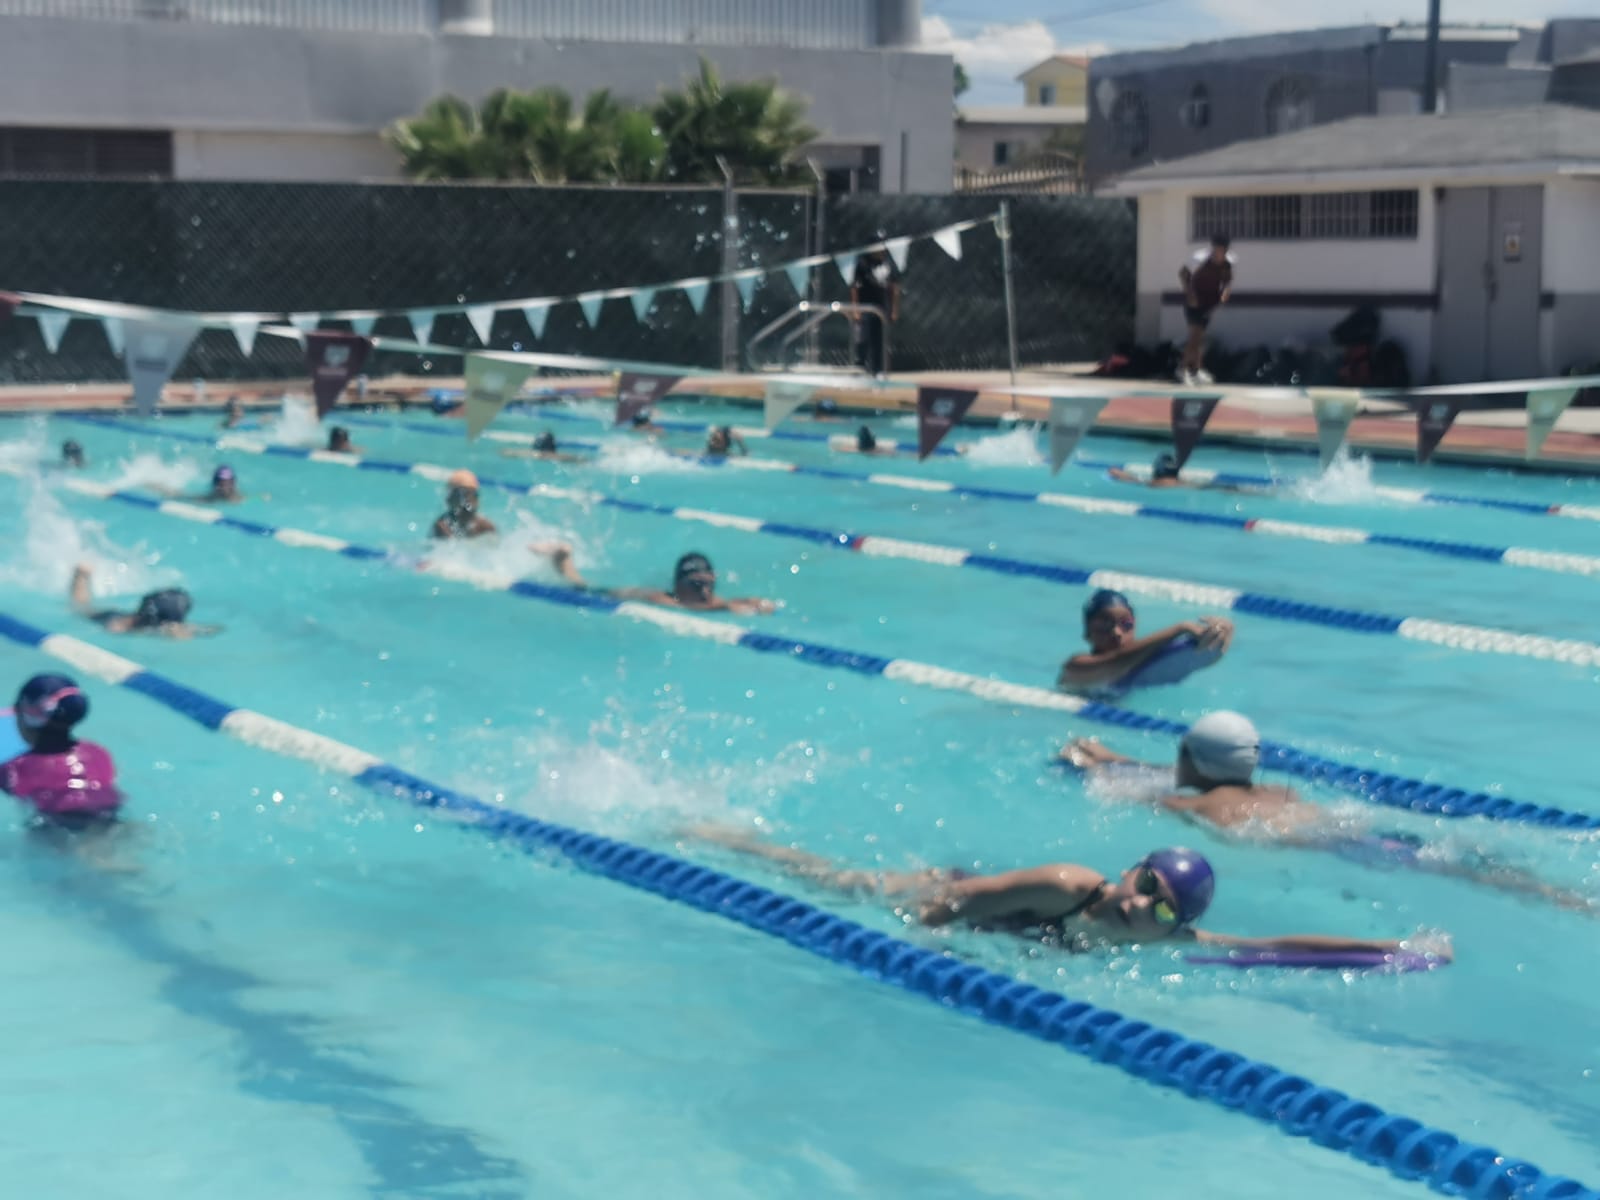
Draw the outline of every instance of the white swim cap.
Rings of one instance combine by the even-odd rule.
[[[1260,759],[1260,738],[1257,730],[1246,717],[1232,711],[1219,711],[1207,714],[1194,723],[1182,738],[1181,747],[1187,751],[1194,766],[1205,778],[1219,783],[1242,784],[1249,783]]]

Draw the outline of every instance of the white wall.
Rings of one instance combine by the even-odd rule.
[[[1543,290],[1557,292],[1600,292],[1600,180],[1558,178],[1547,181],[1544,186],[1544,232],[1541,270]]]
[[[956,160],[958,165],[977,170],[987,170],[996,168],[993,157],[995,144],[1003,142],[1009,146],[1008,162],[1002,166],[1013,166],[1044,146],[1052,128],[1035,124],[1020,124],[1010,125],[990,123],[958,122],[956,126]]]
[[[317,182],[339,180],[393,180],[401,178],[397,156],[374,134],[319,134],[232,132],[181,129],[174,132],[174,173],[177,178],[200,180],[266,180],[290,182]]]

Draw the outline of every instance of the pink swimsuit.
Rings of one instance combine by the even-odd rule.
[[[40,813],[52,815],[76,813],[110,813],[120,806],[123,798],[115,785],[115,768],[109,752],[95,743],[79,740],[70,749],[55,753],[26,752],[0,764],[0,788],[35,807]]]

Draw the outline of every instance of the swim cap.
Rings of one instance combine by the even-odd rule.
[[[330,430],[329,439],[330,446],[334,445],[338,443],[348,441],[349,433],[345,427],[340,427],[336,426]]]
[[[1220,783],[1244,784],[1249,782],[1260,760],[1260,736],[1254,725],[1242,715],[1228,710],[1209,713],[1196,721],[1182,738],[1181,747],[1187,751],[1196,770],[1207,779]]]
[[[446,482],[450,488],[462,488],[476,491],[479,487],[479,480],[471,470],[460,469],[451,473]]]
[[[83,457],[83,449],[77,441],[69,439],[62,444],[62,456],[64,461],[81,461]]]
[[[227,482],[236,482],[236,475],[234,471],[231,467],[224,465],[218,467],[213,474],[212,481],[214,487]]]
[[[709,559],[701,553],[691,552],[680,557],[675,566],[674,573],[674,583],[681,581],[685,576],[702,573],[709,574],[714,574],[714,569]]]
[[[877,440],[869,427],[862,425],[858,431],[857,438],[857,447],[859,452],[868,452],[874,450],[877,445]]]
[[[1103,588],[1094,592],[1083,605],[1083,618],[1086,624],[1094,615],[1107,609],[1119,607],[1126,609],[1131,613],[1134,611],[1131,603],[1123,593],[1112,589]]]
[[[1214,873],[1208,861],[1200,853],[1184,848],[1169,848],[1156,851],[1148,855],[1141,864],[1155,870],[1167,884],[1177,903],[1180,924],[1187,925],[1199,919],[1208,908],[1213,898],[1215,887]]]
[[[648,425],[651,421],[651,413],[647,410],[635,413],[632,418],[632,424],[636,427],[640,427]]]
[[[557,442],[554,434],[547,431],[538,435],[532,445],[535,450],[543,452],[552,452],[557,450]]]
[[[36,730],[51,726],[63,729],[69,728],[88,715],[88,700],[70,677],[52,674],[40,674],[29,679],[18,692],[14,710],[24,726]]]
[[[192,599],[185,590],[173,588],[149,593],[142,598],[134,617],[134,624],[139,627],[147,627],[170,623],[179,623],[185,620],[192,606]]]
[[[1177,478],[1180,474],[1176,456],[1169,452],[1158,456],[1152,465],[1152,473],[1154,479]]]
[[[825,398],[818,401],[816,405],[816,411],[821,413],[828,414],[836,413],[838,408],[837,401],[831,398]]]

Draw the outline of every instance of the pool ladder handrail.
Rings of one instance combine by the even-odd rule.
[[[836,301],[824,304],[803,301],[757,331],[746,344],[746,356],[752,370],[760,373],[789,370],[782,360],[783,354],[794,342],[807,335],[831,317],[843,315],[853,319],[864,317],[879,320],[883,331],[883,374],[889,374],[891,359],[890,321],[883,306]],[[779,361],[769,363],[757,351],[774,334],[797,321],[798,325],[786,333],[779,345]],[[846,368],[851,372],[867,373],[864,368]]]

